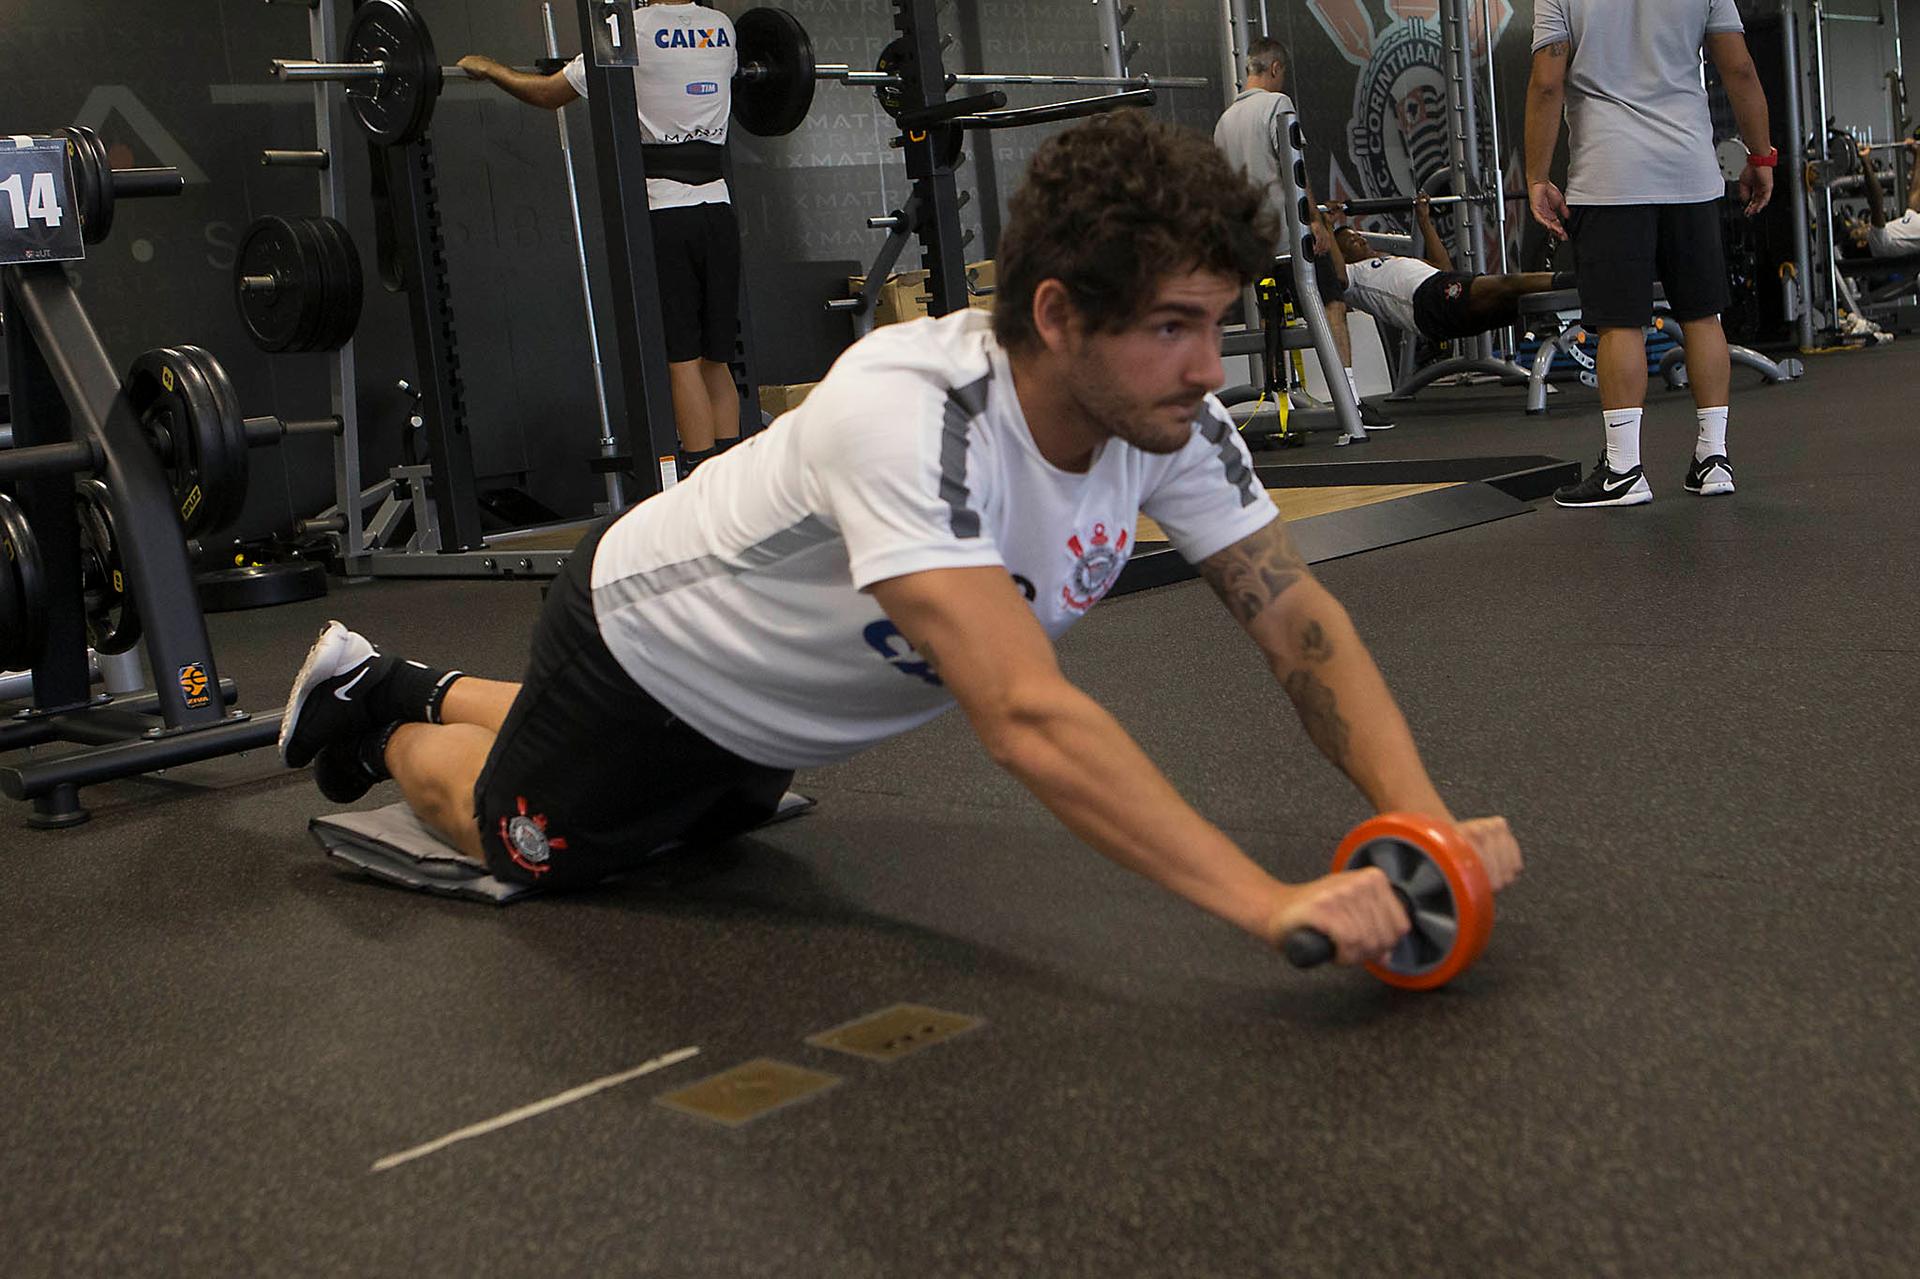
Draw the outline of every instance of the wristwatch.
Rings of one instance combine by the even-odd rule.
[[[1775,168],[1779,161],[1779,153],[1777,147],[1770,147],[1767,153],[1761,154],[1748,153],[1746,162],[1754,168]]]

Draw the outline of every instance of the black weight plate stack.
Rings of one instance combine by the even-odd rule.
[[[225,455],[225,439],[218,422],[221,412],[215,393],[191,360],[168,348],[158,348],[137,357],[125,382],[126,393],[163,466],[184,530],[190,535],[218,526],[213,522],[227,499],[219,492],[222,481],[231,482],[232,464]]]
[[[216,511],[208,528],[224,527],[238,520],[243,511],[250,478],[251,465],[243,411],[237,392],[220,362],[207,349],[194,345],[184,345],[171,349],[196,365],[212,391],[219,410],[217,419],[212,425],[219,438],[221,452],[229,461],[228,473],[216,486]]]
[[[740,79],[734,84],[733,115],[747,131],[760,136],[780,136],[792,133],[804,122],[811,108],[816,86],[816,62],[810,37],[798,19],[784,10],[762,7],[746,10],[735,23],[739,64],[764,67],[764,77],[757,80]]]
[[[323,317],[313,350],[332,351],[342,348],[351,340],[361,314],[364,297],[363,272],[358,252],[346,227],[337,220],[325,216],[308,219],[317,232],[328,267],[329,284],[323,308]]]
[[[46,616],[44,577],[37,541],[22,511],[11,496],[0,491],[0,669],[13,670],[27,669],[35,659],[45,635]]]
[[[317,237],[300,229],[304,219],[267,215],[250,224],[240,241],[234,271],[235,298],[242,320],[255,344],[268,353],[307,352],[322,323],[323,287]],[[272,278],[274,286],[270,291],[248,292],[241,283],[248,276]]]
[[[114,207],[111,164],[105,145],[93,129],[83,126],[69,126],[58,131],[67,141],[75,199],[82,223],[83,239],[90,244],[102,242],[111,229]]]
[[[399,146],[416,140],[425,134],[441,87],[441,72],[431,35],[416,12],[400,0],[364,0],[348,25],[342,58],[346,62],[382,62],[388,73],[380,78],[350,81],[347,87],[348,105],[373,142],[383,146]]]
[[[138,611],[132,596],[110,494],[105,483],[94,477],[78,482],[75,493],[80,542],[85,623],[89,646],[102,655],[121,654],[136,646],[142,634]]]

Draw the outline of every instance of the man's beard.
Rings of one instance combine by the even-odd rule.
[[[1201,397],[1143,403],[1111,390],[1117,383],[1099,363],[1084,359],[1075,366],[1080,370],[1068,392],[1077,410],[1104,433],[1152,454],[1172,454],[1183,448],[1191,437],[1191,424],[1200,411]],[[1167,412],[1177,404],[1183,412],[1179,427],[1168,426]]]

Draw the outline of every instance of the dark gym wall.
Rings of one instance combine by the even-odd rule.
[[[238,234],[258,215],[317,212],[316,182],[308,170],[261,168],[259,151],[312,145],[311,89],[273,82],[265,72],[271,56],[309,57],[307,9],[248,0],[202,0],[167,6],[161,22],[150,0],[14,0],[0,31],[0,125],[12,133],[83,122],[101,130],[119,165],[177,164],[188,178],[182,197],[123,204],[113,234],[73,274],[113,359],[123,364],[148,347],[195,341],[222,358],[249,412],[318,417],[329,409],[325,356],[264,356],[249,343],[232,308],[229,277]],[[443,194],[455,313],[478,471],[484,484],[515,486],[567,515],[585,512],[598,493],[584,463],[597,437],[597,412],[555,121],[484,86],[454,81],[440,100],[432,130]],[[737,132],[736,182],[751,276],[768,283],[757,321],[766,381],[814,379],[852,334],[847,320],[818,309],[851,262],[869,260],[884,238],[863,222],[903,200],[908,182],[871,92],[822,83],[812,120],[789,138],[757,139]],[[1008,1],[978,7],[981,51],[957,47],[951,64],[1019,71],[1099,71],[1101,64],[1095,16],[1075,0],[1020,5]],[[399,460],[404,404],[393,384],[414,373],[404,302],[372,285],[356,343],[365,472],[370,480]],[[331,455],[324,440],[307,439],[255,453],[249,503],[235,534],[262,535],[333,501]],[[543,52],[539,6],[502,0],[420,0],[443,63],[474,50],[522,63]],[[1218,10],[1209,0],[1177,0],[1136,18],[1131,36],[1145,45],[1136,67],[1180,74],[1217,74]],[[822,59],[870,67],[891,35],[891,7],[882,0],[792,0]],[[990,254],[997,209],[1044,131],[994,137],[1000,200],[967,210],[971,258]],[[373,241],[366,146],[350,126],[335,155],[347,174],[347,221],[371,276]],[[592,262],[604,261],[585,111],[569,111]],[[1177,118],[1208,128],[1222,100],[1217,91],[1174,94]],[[579,49],[577,6],[564,0],[554,10],[563,53]],[[1046,100],[1044,91],[1012,89],[1014,104]],[[780,334],[807,357],[783,359]],[[727,0],[720,6],[735,16],[749,5]]]
[[[121,164],[180,164],[190,180],[185,196],[124,205],[113,234],[78,271],[83,294],[116,362],[151,346],[198,341],[227,363],[249,413],[316,416],[328,409],[325,356],[264,356],[251,347],[231,307],[229,273],[238,232],[261,213],[315,213],[318,199],[311,172],[260,167],[259,150],[312,144],[311,89],[274,83],[265,72],[269,57],[308,55],[307,9],[248,0],[200,0],[167,6],[161,23],[150,0],[13,0],[0,32],[0,126],[35,132],[73,121],[99,127]],[[597,412],[555,121],[484,86],[454,81],[443,95],[433,125],[451,259],[452,290],[478,470],[485,484],[520,487],[563,514],[583,514],[599,493],[584,464],[597,438]],[[897,206],[908,189],[888,124],[869,91],[822,82],[808,124],[784,139],[757,139],[736,131],[736,180],[765,382],[811,380],[851,335],[847,320],[820,310],[838,275],[871,257],[883,240],[863,219]],[[1432,0],[1268,0],[1268,27],[1294,50],[1294,91],[1309,135],[1311,176],[1323,196],[1403,193],[1445,154],[1436,142],[1439,48]],[[948,60],[955,69],[1096,73],[1104,69],[1096,11],[1083,0],[961,0],[942,14],[959,41]],[[1209,77],[1210,89],[1165,91],[1159,113],[1208,131],[1228,95],[1220,83],[1222,8],[1215,0],[1168,0],[1140,7],[1128,30],[1137,71]],[[356,343],[366,475],[376,477],[399,458],[403,405],[393,382],[414,375],[404,304],[373,286]],[[523,63],[543,52],[539,6],[519,0],[420,0],[443,63],[472,50]],[[238,533],[257,536],[333,500],[329,447],[310,438],[254,455],[254,487]],[[1053,127],[976,135],[961,184],[986,190],[966,211],[970,259],[991,256],[1000,216],[1028,158]],[[887,0],[787,0],[812,34],[819,60],[870,68],[892,33]],[[1509,178],[1515,178],[1532,5],[1493,0]],[[351,126],[336,156],[347,172],[348,224],[372,272],[367,149]],[[585,111],[569,111],[592,262],[604,262]],[[579,48],[577,5],[561,0],[555,14],[563,53]],[[1074,94],[1010,86],[1012,106]],[[723,0],[736,17],[746,0]]]

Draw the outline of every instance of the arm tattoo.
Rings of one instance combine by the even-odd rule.
[[[1267,606],[1308,575],[1307,567],[1287,536],[1283,520],[1276,518],[1261,530],[1204,560],[1199,566],[1200,574],[1243,627],[1260,614]]]
[[[1571,45],[1569,41],[1558,41],[1542,47],[1541,51],[1552,57],[1565,58],[1569,56],[1571,51]]]
[[[1329,760],[1344,771],[1348,769],[1349,725],[1338,712],[1336,695],[1309,670],[1295,670],[1284,679],[1283,687],[1294,703],[1302,723],[1310,738]]]
[[[1316,665],[1325,663],[1332,658],[1334,651],[1333,642],[1326,635],[1319,621],[1311,620],[1300,630],[1299,641],[1302,659],[1307,663]]]

